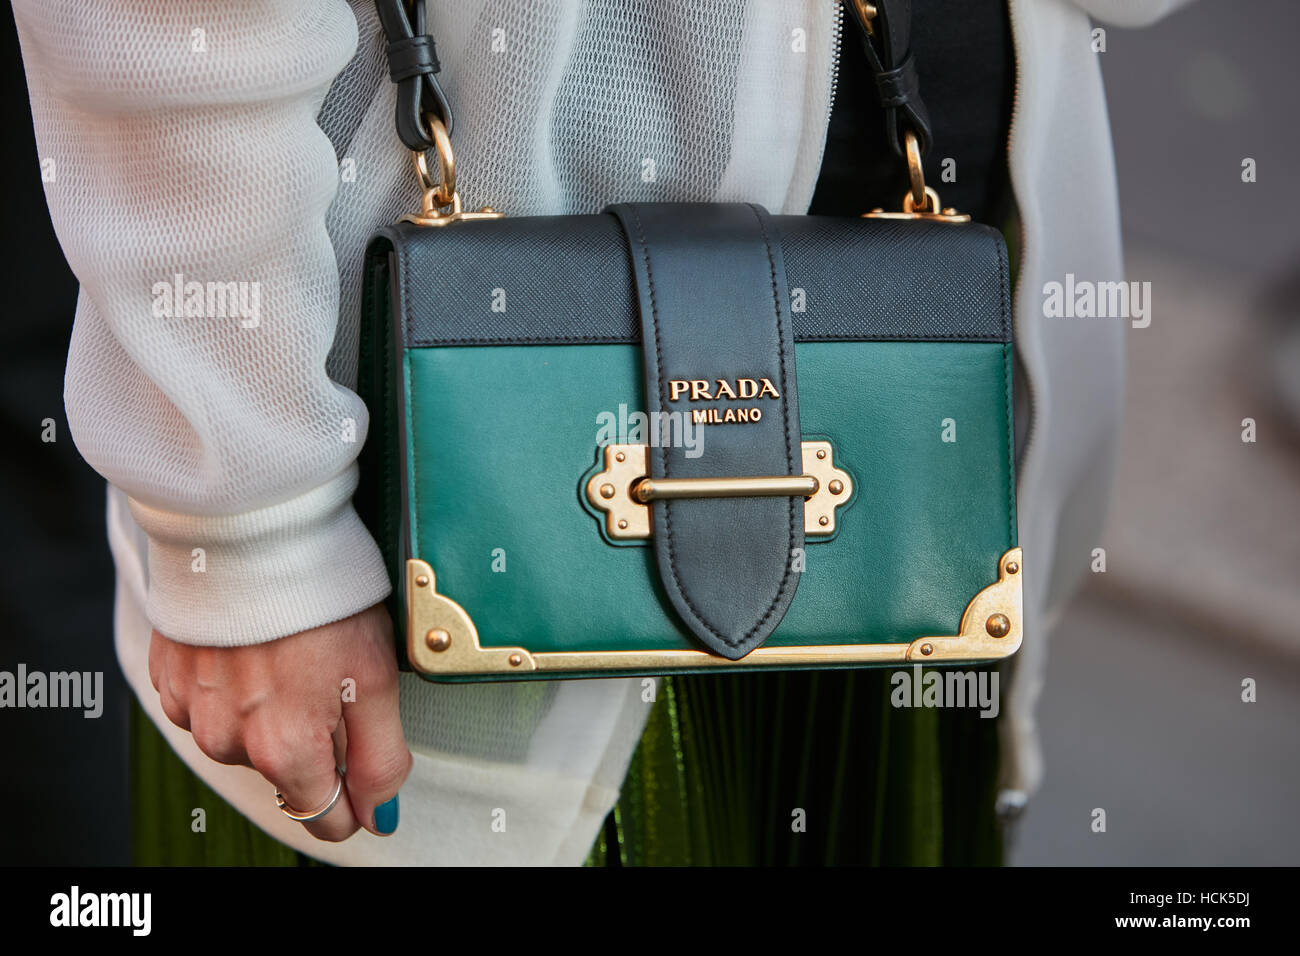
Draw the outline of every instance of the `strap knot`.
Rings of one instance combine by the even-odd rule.
[[[428,35],[417,35],[388,42],[387,51],[391,80],[396,83],[413,77],[436,74],[440,69],[433,38]]]
[[[887,108],[905,106],[919,97],[919,81],[914,59],[909,52],[905,60],[895,68],[872,74],[874,75],[881,106]]]

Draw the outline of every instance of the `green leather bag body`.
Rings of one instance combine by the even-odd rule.
[[[595,215],[509,218],[489,209],[464,212],[456,186],[450,106],[435,78],[439,67],[420,0],[376,0],[395,84],[397,135],[412,152],[423,187],[422,210],[374,236],[366,256],[359,390],[371,413],[357,502],[389,561],[404,662],[428,678],[453,681],[815,668],[996,660],[1020,646],[1022,557],[1016,545],[1009,267],[1001,234],[942,207],[921,166],[932,137],[909,47],[911,8],[907,0],[844,4],[867,59],[893,151],[907,160],[911,189],[901,212],[849,217],[776,216],[744,203],[622,203]],[[429,173],[429,151],[438,154],[438,179]]]
[[[593,216],[465,219],[434,227],[402,222],[376,235],[367,255],[360,391],[372,413],[357,502],[386,553],[394,583],[394,609],[406,662],[427,678],[456,681],[989,661],[1012,654],[1021,643],[1023,558],[1015,544],[1010,299],[1006,250],[996,230],[931,217],[857,218],[774,216],[735,204],[621,207]]]

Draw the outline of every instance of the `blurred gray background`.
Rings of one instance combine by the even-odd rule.
[[[1152,326],[1129,332],[1128,411],[1110,519],[1096,546],[1106,548],[1107,573],[1092,574],[1055,634],[1040,721],[1047,766],[1045,784],[1014,828],[1014,864],[1300,864],[1300,745],[1300,246],[1296,39],[1300,34],[1300,5],[1291,0],[1248,0],[1213,4],[1202,1],[1143,31],[1109,30],[1102,60],[1115,143],[1129,280],[1152,281]],[[1091,832],[1091,811],[1099,806],[1107,811],[1107,833]],[[1257,162],[1257,183],[1243,184],[1240,164],[1248,156]],[[1241,702],[1242,679],[1257,681],[1257,703]],[[1257,423],[1257,443],[1241,442],[1242,418]]]

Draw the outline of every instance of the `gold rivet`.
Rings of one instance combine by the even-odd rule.
[[[626,519],[620,519],[618,522],[618,526],[620,530],[626,530],[628,526],[628,523]]]
[[[613,485],[608,483],[602,485],[600,488],[600,493],[603,498],[609,499],[615,496],[615,489]]]
[[[986,630],[992,637],[999,638],[1005,637],[1009,632],[1011,628],[1011,623],[1009,619],[1005,614],[1000,613],[996,613],[989,617],[986,623]]]
[[[828,516],[823,515],[819,519],[819,524],[823,526],[829,525],[830,521]]]
[[[825,460],[827,453],[824,448],[817,451],[816,456],[819,460]]]
[[[416,585],[419,587],[424,587],[428,586],[429,582],[428,576],[424,575],[419,575],[415,580]]]
[[[442,628],[435,628],[428,631],[426,635],[426,644],[429,649],[436,652],[442,652],[447,650],[450,646],[452,638],[449,632]]]
[[[834,495],[838,495],[842,493],[844,489],[843,483],[839,480],[832,480],[829,484],[829,490]]]
[[[522,665],[522,656],[516,653],[511,655],[508,659],[509,664],[516,667]]]
[[[923,656],[928,656],[932,654],[934,649],[932,644],[927,643],[920,646],[920,651]]]
[[[615,458],[617,462],[621,462],[625,461],[626,457],[625,453],[621,452],[617,452]]]
[[[1010,561],[1006,566],[1007,573],[1012,574],[1016,574],[1019,569],[1018,563],[1014,561]]]

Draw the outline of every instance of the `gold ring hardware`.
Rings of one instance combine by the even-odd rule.
[[[908,196],[914,209],[919,207],[922,211],[926,211],[927,199],[931,194],[927,189],[924,179],[924,173],[918,138],[913,131],[907,130],[904,135],[905,150],[910,184],[910,192]],[[934,193],[934,211],[938,211],[938,196]],[[905,211],[909,211],[905,198],[904,205]]]
[[[954,207],[942,207],[937,191],[925,185],[919,142],[914,130],[905,130],[904,139],[910,189],[903,197],[902,212],[886,212],[879,208],[863,214],[863,218],[914,220],[923,220],[952,223],[970,223],[970,215],[958,213]]]
[[[433,114],[425,116],[438,161],[439,175],[435,180],[430,171],[426,151],[413,151],[412,156],[416,174],[422,191],[421,212],[403,216],[400,221],[423,226],[441,226],[460,221],[503,218],[503,214],[487,206],[477,211],[464,212],[457,187],[455,158],[445,124]]]
[[[849,502],[853,495],[852,476],[836,466],[830,441],[804,441],[801,446],[803,475],[700,478],[650,478],[647,444],[611,444],[603,447],[603,467],[586,481],[583,493],[593,509],[604,515],[605,534],[614,541],[645,540],[653,535],[653,524],[650,503],[656,500],[732,497],[804,497],[804,525],[806,537],[825,537],[836,533],[836,510]]]
[[[429,172],[426,152],[414,151],[412,156],[422,191],[432,191],[431,201],[440,207],[445,207],[453,204],[456,193],[456,171],[455,160],[449,137],[444,123],[436,117],[430,116],[428,120],[428,127],[438,158],[440,178],[436,182]]]
[[[597,651],[531,651],[517,646],[483,646],[472,619],[460,605],[436,591],[432,566],[421,560],[409,559],[406,566],[408,658],[415,670],[433,677],[470,676],[490,677],[528,672],[554,672],[561,675],[585,672],[631,673],[706,669],[716,667],[774,668],[855,666],[865,664],[946,663],[992,661],[1011,656],[1022,644],[1022,550],[1014,547],[1001,555],[997,580],[974,595],[965,608],[957,634],[870,643],[805,646],[763,645],[736,662],[704,650],[681,648]],[[436,628],[453,635],[444,651],[435,651],[423,637]],[[996,620],[997,635],[990,633],[989,622]],[[429,581],[425,586],[416,583],[421,577]]]

